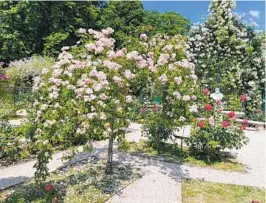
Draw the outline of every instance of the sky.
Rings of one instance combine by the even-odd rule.
[[[208,7],[211,1],[147,1],[143,0],[144,10],[155,10],[161,12],[171,11],[175,11],[179,13],[189,19],[192,23],[203,22],[202,17],[206,17],[208,13]],[[265,1],[255,1],[249,0],[251,1],[236,1],[236,7],[233,11],[243,16],[244,20],[254,25],[256,30],[265,30]]]

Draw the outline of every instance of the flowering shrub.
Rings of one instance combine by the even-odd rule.
[[[14,85],[30,85],[31,79],[37,76],[40,76],[43,68],[51,68],[54,62],[54,59],[46,57],[36,56],[34,56],[30,58],[20,59],[22,60],[13,61],[8,65],[10,66],[6,69],[6,73]]]
[[[195,90],[198,87],[196,82],[197,78],[194,71],[194,64],[187,62],[184,50],[185,42],[183,36],[176,36],[172,37],[164,36],[156,36],[150,39],[145,34],[141,35],[143,50],[141,55],[136,52],[131,52],[127,54],[128,59],[134,61],[139,70],[136,72],[137,84],[133,87],[141,87],[144,99],[146,96],[148,104],[153,98],[160,98],[161,103],[160,107],[155,106],[150,110],[140,109],[146,112],[145,114],[143,130],[143,134],[149,137],[153,144],[157,144],[170,138],[174,129],[191,121],[191,114],[190,109],[196,99]]]
[[[230,149],[234,148],[238,149],[247,143],[248,139],[245,135],[244,130],[248,124],[248,120],[244,118],[244,123],[240,124],[235,121],[236,115],[234,111],[232,111],[225,115],[222,113],[223,107],[223,101],[213,101],[203,90],[203,94],[200,96],[204,102],[208,102],[207,106],[212,106],[210,103],[213,103],[213,108],[206,109],[206,104],[201,107],[201,118],[195,120],[191,132],[191,136],[188,141],[191,153],[205,159],[206,157],[209,162],[212,158],[213,159],[219,158],[221,150],[223,150],[226,148]]]

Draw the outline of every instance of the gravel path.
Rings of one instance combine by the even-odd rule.
[[[126,188],[109,200],[109,203],[130,202],[135,203],[164,202],[166,203],[181,202],[181,186],[180,181],[184,178],[191,178],[213,182],[226,183],[241,185],[253,186],[265,188],[265,131],[259,132],[246,131],[247,135],[250,139],[249,144],[239,151],[235,150],[233,152],[241,163],[248,165],[250,173],[227,172],[205,168],[195,167],[172,163],[163,162],[156,160],[133,156],[123,153],[118,153],[115,149],[114,160],[115,160],[125,163],[130,163],[141,168],[146,172],[143,178],[142,178]],[[1,169],[0,172],[0,190],[22,182],[34,176],[34,171],[32,167],[35,161],[32,161]],[[129,132],[126,137],[130,141],[137,141],[142,138],[139,130],[140,125],[136,124],[132,124],[129,128],[133,132]],[[106,155],[107,142],[105,141],[95,143],[93,155],[94,154],[104,158]],[[63,152],[54,155],[49,164],[50,171],[52,171],[63,165],[69,163],[63,163],[61,159]],[[83,153],[78,155],[72,162],[84,159],[89,157],[93,154],[87,154]]]

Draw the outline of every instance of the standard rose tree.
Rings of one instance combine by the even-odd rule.
[[[115,40],[109,37],[113,31],[110,27],[101,31],[79,29],[80,41],[73,47],[63,47],[57,61],[51,70],[44,69],[42,77],[35,77],[33,91],[37,93],[31,120],[36,128],[32,140],[38,151],[38,161],[35,166],[37,169],[36,178],[45,178],[48,171],[47,164],[52,155],[53,147],[59,144],[65,148],[74,147],[73,152],[79,152],[89,148],[88,141],[94,139],[98,140],[108,138],[109,142],[108,149],[107,168],[106,173],[112,173],[113,143],[115,139],[122,139],[129,123],[127,119],[130,106],[135,99],[135,93],[143,86],[152,88],[151,93],[161,95],[163,102],[162,111],[155,111],[159,119],[155,119],[157,125],[161,125],[162,118],[171,126],[180,126],[190,119],[190,111],[197,97],[193,93],[197,87],[196,82],[197,78],[194,72],[194,65],[185,60],[184,47],[184,39],[180,36],[173,37],[159,36],[149,39],[144,33],[140,37],[143,41],[135,46],[139,51],[128,51],[125,49],[115,50]],[[167,126],[162,127],[168,130]]]

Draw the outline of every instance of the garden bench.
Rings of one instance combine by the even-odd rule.
[[[173,132],[173,137],[177,138],[175,139],[180,139],[181,141],[181,151],[183,151],[183,140],[186,140],[190,138],[188,136],[184,136],[184,133],[185,127],[181,127],[183,128],[176,128],[177,131],[178,129],[178,131],[182,129],[183,129],[183,131],[182,135],[177,135],[174,133]]]
[[[265,129],[265,127],[266,123],[262,122],[249,120],[248,123],[249,124],[254,125],[256,130],[261,131]],[[241,119],[236,119],[237,122],[243,122],[243,120]]]

